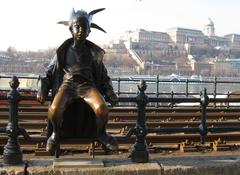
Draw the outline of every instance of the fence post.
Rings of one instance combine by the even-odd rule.
[[[189,86],[189,81],[187,77],[186,82],[186,93],[185,93],[187,97],[189,92],[188,84]]]
[[[146,142],[145,137],[147,133],[146,121],[145,116],[145,109],[146,105],[148,102],[148,98],[144,91],[146,90],[147,86],[145,81],[144,80],[140,80],[140,85],[139,83],[138,88],[140,92],[136,98],[137,99],[138,113],[137,124],[136,122],[135,131],[136,139],[133,150],[131,154],[131,158],[132,162],[142,163],[150,161],[149,160],[149,154],[147,150]]]
[[[175,92],[171,91],[171,108],[175,107],[174,106],[173,97],[174,97],[174,93]]]
[[[156,78],[156,96],[158,99],[159,95],[159,73]],[[157,109],[159,107],[159,103],[157,101],[156,105]]]
[[[6,132],[8,136],[8,140],[6,145],[4,146],[3,157],[3,162],[6,164],[14,165],[23,163],[22,162],[22,154],[18,140],[19,131],[18,124],[18,103],[20,99],[20,95],[17,89],[20,83],[19,82],[17,77],[15,76],[13,76],[12,80],[9,82],[10,86],[13,89],[7,94],[7,98],[9,103],[9,115],[8,124],[6,128]]]
[[[227,98],[229,101],[230,94],[229,90],[227,93]],[[229,108],[230,104],[229,106],[229,102],[227,102],[227,108]]]
[[[207,91],[205,87],[202,94],[202,92],[201,91],[200,98],[200,103],[201,107],[200,105],[201,111],[201,122],[199,126],[200,138],[201,145],[202,144],[206,143],[205,142],[205,138],[207,134],[206,118],[206,107],[207,107],[209,102],[209,98],[206,91]]]
[[[120,80],[121,82],[120,77],[118,77],[117,82],[118,82],[118,86],[117,91],[118,97],[120,94]]]
[[[216,99],[217,91],[217,77],[215,75],[214,82],[214,92],[213,96],[214,94],[214,99],[215,100]],[[214,100],[214,104],[215,109],[216,107],[216,103]]]

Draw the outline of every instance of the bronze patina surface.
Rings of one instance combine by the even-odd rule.
[[[114,92],[111,80],[103,63],[104,50],[90,41],[86,39],[90,32],[91,27],[98,29],[105,32],[103,29],[91,21],[94,14],[105,9],[98,9],[88,13],[83,10],[75,11],[73,8],[69,21],[62,21],[58,23],[68,25],[73,38],[68,39],[57,49],[56,54],[47,67],[46,76],[41,79],[41,86],[38,92],[37,99],[39,102],[43,102],[47,96],[50,89],[52,89],[52,94],[54,98],[48,111],[48,117],[52,126],[53,130],[48,139],[46,149],[53,154],[57,150],[59,149],[59,141],[61,136],[62,128],[71,128],[76,122],[67,122],[67,127],[63,126],[64,120],[68,120],[71,115],[76,115],[76,110],[78,114],[80,114],[79,118],[88,117],[92,114],[95,116],[93,118],[96,132],[93,130],[90,135],[95,132],[97,139],[109,149],[118,149],[118,144],[115,138],[114,138],[106,132],[105,126],[108,120],[108,108],[105,99],[107,99],[111,104],[115,104],[118,100],[118,98]],[[79,106],[71,107],[69,106],[74,102],[80,98]],[[90,114],[83,116],[80,111],[86,110],[90,111]],[[66,115],[65,112],[71,108],[70,115]],[[81,103],[85,103],[89,107],[84,107]],[[85,122],[81,119],[81,123]],[[88,124],[82,124],[86,126]]]

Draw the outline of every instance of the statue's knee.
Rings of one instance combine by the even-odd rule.
[[[48,110],[48,118],[51,119],[55,117],[53,117],[55,113],[55,109],[54,108],[53,109],[51,105]]]
[[[61,118],[61,117],[63,114],[63,110],[61,109],[57,109],[56,107],[52,106],[51,105],[48,111],[48,118],[51,119]]]
[[[104,104],[102,104],[97,107],[95,112],[98,117],[107,117],[109,112],[109,111],[106,105]]]

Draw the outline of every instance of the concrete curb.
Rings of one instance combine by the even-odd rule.
[[[161,158],[157,158],[156,161],[160,164],[162,164],[163,172],[164,175],[195,175],[239,175],[240,173],[240,156],[238,155],[227,155],[223,156],[208,156],[186,157],[181,157]]]
[[[28,175],[83,175],[136,175],[161,175],[161,168],[157,162],[149,163],[142,164],[132,163],[128,159],[122,160],[121,158],[121,161],[104,161],[105,167],[101,168],[80,168],[82,169],[76,168],[62,168],[54,169],[52,166],[53,161],[51,160],[30,160],[29,162],[29,166],[27,170]],[[1,175],[25,175],[24,172],[24,165],[19,165],[21,166],[5,166],[1,167],[0,174]]]
[[[119,158],[109,159],[101,159],[104,164],[104,168],[62,168],[54,169],[52,165],[53,165],[53,159],[35,159],[29,160],[29,166],[27,169],[27,175],[88,175],[194,175],[240,175],[240,155],[225,155],[223,156],[214,156],[174,157],[175,156],[169,157],[152,158],[149,163],[132,163],[130,159]],[[4,166],[0,162],[0,175],[26,175],[26,172],[24,172],[24,165],[14,166]]]

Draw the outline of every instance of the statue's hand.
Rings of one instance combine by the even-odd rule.
[[[45,97],[43,95],[40,91],[38,91],[37,95],[36,99],[37,97],[37,101],[41,103],[42,105],[45,101]]]
[[[112,106],[116,105],[119,99],[117,95],[116,94],[112,94],[109,98],[109,102]]]

